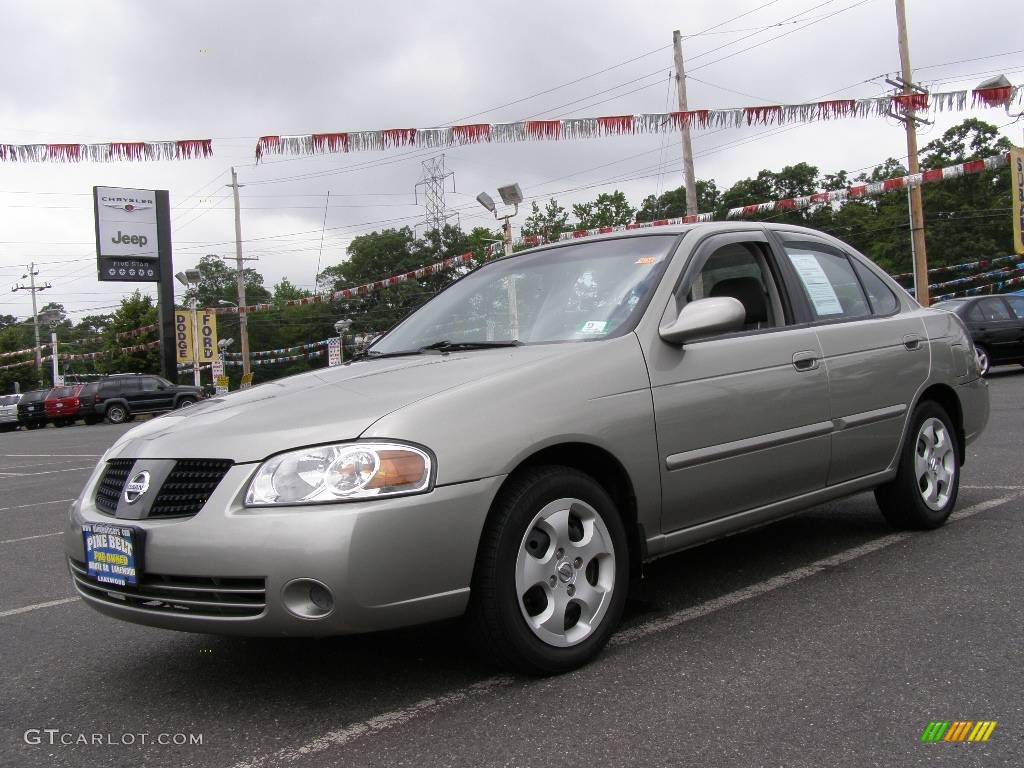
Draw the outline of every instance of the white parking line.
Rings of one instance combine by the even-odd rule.
[[[0,611],[0,618],[16,615],[44,608],[53,607],[79,601],[80,597],[71,597],[27,606],[19,608]]]
[[[339,747],[365,735],[376,734],[405,724],[424,715],[436,712],[446,707],[510,684],[514,679],[506,676],[494,676],[445,695],[421,700],[409,706],[381,714],[327,733],[299,747],[282,749],[235,764],[232,768],[260,768],[289,763],[333,747]],[[654,619],[616,633],[609,643],[613,646],[623,646],[655,633],[672,628],[774,590],[784,587],[830,568],[859,558],[918,535],[907,532],[892,534],[782,574],[762,583],[735,591],[698,605]],[[951,515],[951,520],[962,520],[1022,496],[1024,493],[1017,493],[979,503]]]
[[[61,532],[52,532],[54,533],[49,533],[4,540],[0,540],[0,545],[20,542],[38,539],[60,535],[63,533]]]
[[[13,510],[30,508],[43,505],[66,503],[74,501],[73,497],[66,499],[62,499],[49,501],[45,501],[0,508],[0,512]]]
[[[64,469],[50,470],[35,472],[21,472],[17,473],[13,472],[0,472],[0,476],[5,476],[18,477],[44,475],[48,474],[77,471],[90,470],[96,468],[93,466],[89,466],[85,467],[69,468]]]

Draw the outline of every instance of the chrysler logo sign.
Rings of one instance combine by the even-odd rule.
[[[100,203],[104,206],[128,212],[153,208],[155,203],[152,199],[126,197],[104,196],[100,198]]]
[[[150,484],[150,473],[147,471],[141,471],[131,478],[125,486],[123,496],[125,501],[129,504],[133,504],[137,501],[148,491]]]

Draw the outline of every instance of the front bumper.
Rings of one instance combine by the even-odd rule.
[[[380,630],[459,616],[466,608],[479,537],[488,511],[504,477],[494,477],[437,488],[427,494],[342,504],[248,510],[241,503],[255,464],[233,466],[198,514],[191,518],[126,520],[100,513],[93,502],[102,469],[97,468],[78,501],[71,506],[65,532],[65,549],[77,591],[86,603],[106,615],[146,625],[195,632],[260,636],[325,636]],[[82,523],[115,523],[143,530],[142,575],[138,588],[109,588],[74,573],[85,560]],[[325,616],[311,618],[298,615],[288,608],[286,586],[298,579],[319,582],[333,593],[333,607]],[[243,590],[250,610],[217,609],[216,600],[232,606]],[[263,584],[263,600],[256,589],[238,588]],[[224,585],[225,594],[218,594],[216,584]]]

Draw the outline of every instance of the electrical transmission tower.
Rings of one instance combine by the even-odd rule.
[[[445,195],[447,179],[451,178],[452,192],[454,192],[454,171],[448,171],[445,167],[445,154],[422,161],[423,177],[415,184],[416,203],[419,204],[420,187],[423,188],[425,211],[424,220],[417,226],[422,226],[428,231],[433,229],[440,230],[452,219],[459,220],[459,214],[446,208]]]

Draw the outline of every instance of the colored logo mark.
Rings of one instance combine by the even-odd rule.
[[[998,721],[931,721],[922,734],[920,740],[924,742],[951,741],[988,741]]]

